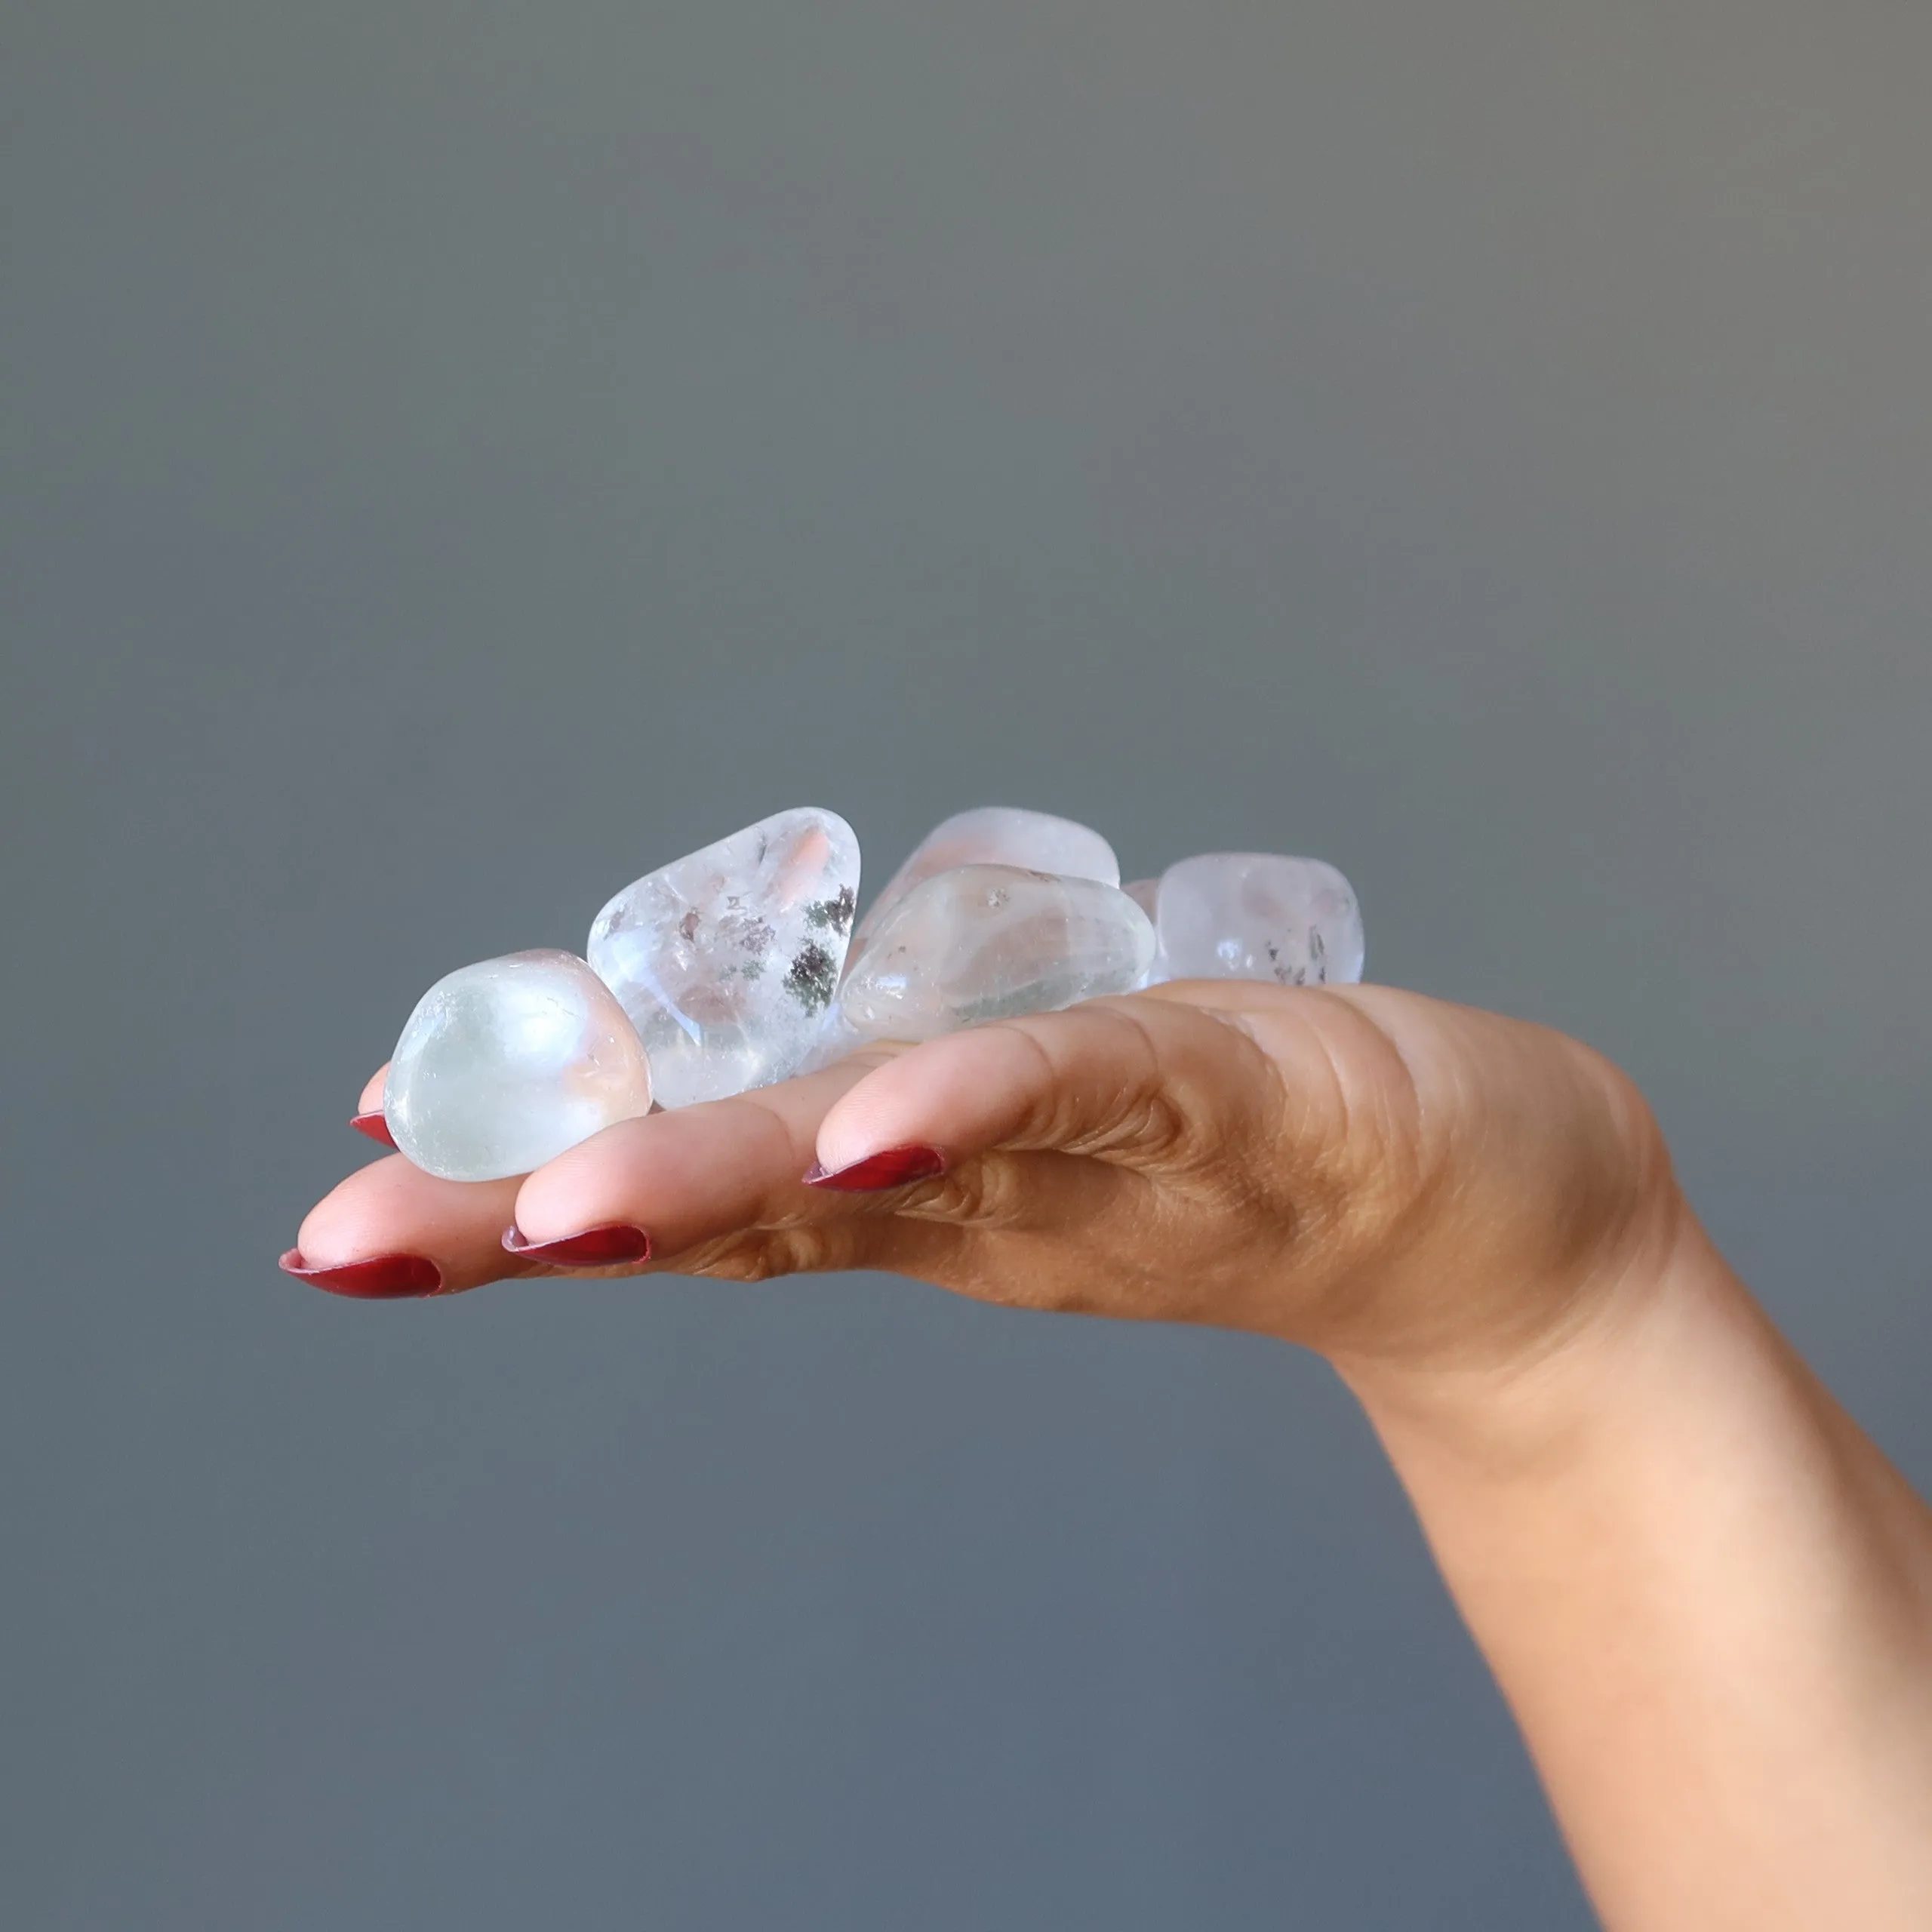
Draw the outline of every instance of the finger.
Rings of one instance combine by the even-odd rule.
[[[1264,1131],[1280,1112],[1281,1082],[1271,1061],[1249,1035],[1243,1014],[1142,995],[1091,1001],[1062,1011],[979,1026],[911,1048],[860,1081],[829,1109],[816,1136],[817,1159],[829,1178],[867,1171],[892,1155],[930,1149],[949,1166],[992,1150],[1056,1150],[1171,1172],[1226,1144],[1228,1134]]]
[[[365,1085],[349,1124],[354,1129],[392,1149],[396,1146],[383,1115],[388,1065],[387,1062]]]
[[[483,1183],[441,1180],[395,1155],[351,1174],[310,1212],[300,1226],[297,1247],[282,1259],[285,1269],[334,1292],[377,1299],[459,1292],[490,1281],[530,1272],[528,1265],[504,1251],[500,1240],[520,1183],[517,1178]]]
[[[897,1048],[882,1048],[854,1057],[826,1070],[724,1100],[694,1105],[618,1124],[561,1155],[527,1178],[515,1201],[515,1250],[528,1260],[568,1260],[575,1243],[609,1229],[627,1229],[648,1241],[653,1263],[684,1266],[721,1242],[748,1261],[760,1247],[771,1251],[766,1261],[740,1271],[764,1273],[853,1265],[860,1244],[838,1230],[869,1217],[862,1204],[820,1197],[801,1184],[825,1110]]]

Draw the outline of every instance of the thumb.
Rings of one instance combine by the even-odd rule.
[[[1247,1030],[1243,1017],[1146,994],[1094,1001],[1059,1012],[983,1025],[916,1046],[860,1080],[826,1113],[817,1134],[817,1180],[836,1186],[841,1174],[853,1177],[848,1185],[889,1184],[894,1155],[913,1164],[904,1179],[990,1152],[1051,1150],[1093,1156],[1133,1167],[1171,1169],[1244,1128],[1263,1131],[1278,1121],[1280,1081],[1272,1064]]]

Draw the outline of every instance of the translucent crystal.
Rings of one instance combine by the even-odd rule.
[[[924,879],[891,905],[840,989],[836,1024],[857,1038],[921,1041],[980,1022],[1060,1009],[1090,998],[1131,990],[1140,983],[1155,952],[1155,932],[1144,912],[1114,884],[989,863],[950,869]]]
[[[1158,947],[1158,900],[1160,882],[1158,878],[1143,878],[1123,884],[1121,889],[1145,912],[1156,929],[1156,950],[1140,983],[1143,986],[1161,983],[1170,977]]]
[[[812,1044],[794,1072],[799,1076],[819,1072],[834,1064],[860,1048],[869,1044],[868,1036],[860,1034],[845,1019],[838,1001],[835,999],[819,1026]]]
[[[1156,971],[1162,979],[1211,978],[1267,980],[1291,986],[1352,983],[1361,979],[1364,957],[1364,930],[1357,896],[1342,872],[1320,860],[1269,854],[1218,854],[1190,857],[1169,868],[1158,882],[1157,920],[1159,955]]]
[[[418,1166],[446,1180],[479,1182],[527,1173],[613,1123],[649,1112],[652,1103],[651,1075],[640,1040],[615,998],[584,961],[562,951],[523,952],[465,967],[439,980],[422,997],[403,1029],[386,1077],[383,1113],[398,1149]]]
[[[660,1103],[668,1108],[729,1096],[789,1077],[808,1053],[837,987],[851,936],[860,872],[859,843],[847,822],[831,812],[805,807],[778,814],[649,874],[614,897],[597,917],[587,946],[589,964],[615,992],[646,1044]]]
[[[1023,808],[992,806],[971,809],[950,817],[930,832],[898,869],[860,923],[852,945],[854,961],[867,949],[884,918],[899,900],[925,879],[948,870],[972,865],[997,864],[1078,878],[1096,879],[1116,888],[1120,881],[1118,862],[1110,845],[1098,832],[1077,822]]]

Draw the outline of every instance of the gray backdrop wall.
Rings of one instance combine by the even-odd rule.
[[[1521,1754],[1364,1426],[1318,1363],[1253,1340],[1003,1315],[887,1278],[503,1287],[445,1306],[345,1304],[275,1272],[306,1204],[368,1150],[343,1121],[420,988],[454,964],[528,944],[576,945],[605,894],[648,866],[781,805],[822,801],[859,826],[875,882],[940,814],[1002,800],[1090,818],[1137,871],[1229,844],[1327,854],[1364,893],[1374,976],[1563,1024],[1623,1059],[1661,1108],[1699,1205],[1781,1320],[1909,1472],[1932,1481],[1925,1211],[1932,767],[1932,14],[1864,2],[1011,0],[931,8],[872,0],[3,0],[0,6],[0,514],[8,1283],[0,1389],[6,1583],[0,1598],[0,1920],[20,1928],[1028,1927],[1555,1927],[1589,1921]]]

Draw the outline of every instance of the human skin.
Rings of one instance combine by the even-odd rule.
[[[1380,987],[1303,990],[1189,982],[857,1057],[809,1078],[613,1127],[521,1180],[440,1182],[395,1155],[355,1173],[309,1214],[290,1260],[326,1286],[380,1292],[386,1256],[393,1291],[460,1292],[500,1278],[664,1272],[744,1280],[814,1269],[884,1269],[1014,1306],[1243,1328],[1321,1353],[1357,1398],[1391,1457],[1459,1607],[1514,1711],[1598,1911],[1614,1932],[1893,1932],[1932,1926],[1932,1512],[1810,1374],[1718,1255],[1686,1204],[1652,1114],[1628,1078],[1588,1048],[1547,1029]],[[561,1267],[576,1239],[602,1256],[641,1251],[650,1258],[615,1267]]]

